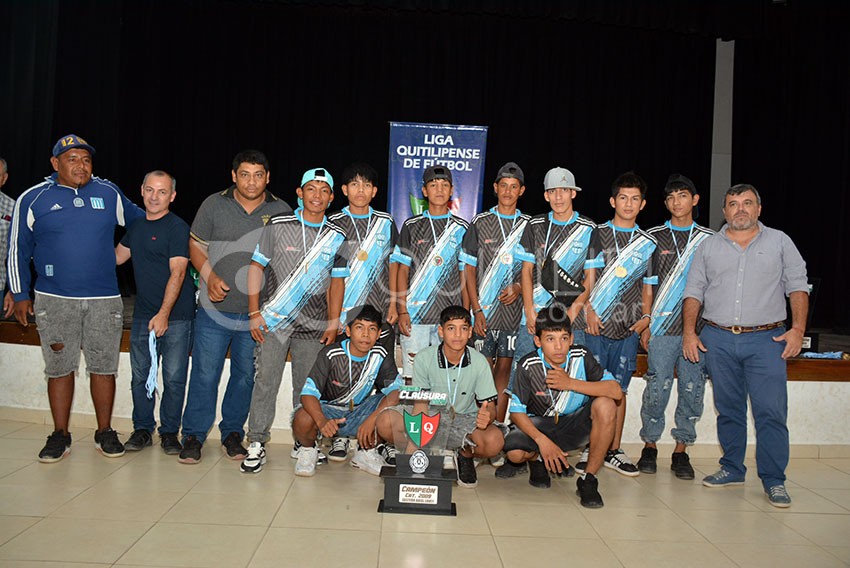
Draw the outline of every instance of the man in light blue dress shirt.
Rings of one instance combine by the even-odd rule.
[[[749,184],[739,184],[726,191],[723,210],[726,222],[717,234],[705,240],[694,256],[685,291],[683,345],[683,355],[694,363],[704,356],[713,385],[717,419],[718,438],[723,450],[719,471],[705,478],[702,483],[709,488],[743,484],[746,472],[744,462],[747,440],[747,399],[751,403],[756,431],[756,464],[768,501],[776,507],[790,507],[791,501],[784,485],[789,453],[787,421],[787,359],[800,353],[808,308],[808,287],[805,262],[789,237],[783,232],[766,227],[758,221],[761,210],[761,199],[756,189]],[[791,300],[792,327],[786,330],[785,296]],[[695,330],[697,315],[702,305],[705,325],[699,337]]]

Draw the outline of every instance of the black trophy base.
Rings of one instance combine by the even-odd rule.
[[[452,501],[452,491],[456,477],[455,472],[441,469],[436,475],[430,471],[423,474],[417,474],[397,471],[396,467],[384,466],[380,475],[385,485],[384,499],[379,502],[378,512],[389,513],[457,516],[456,505]],[[403,457],[399,455],[397,459]]]

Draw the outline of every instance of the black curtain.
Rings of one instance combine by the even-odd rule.
[[[559,165],[573,170],[583,190],[576,209],[600,222],[610,218],[609,187],[616,175],[633,168],[650,182],[649,201],[638,222],[646,228],[666,218],[660,191],[669,172],[690,175],[708,198],[710,167],[716,22],[727,5],[677,2],[642,3],[516,2],[256,2],[206,1],[146,2],[85,0],[9,3],[12,18],[0,22],[4,38],[16,51],[4,50],[2,107],[11,118],[0,139],[0,152],[10,160],[10,193],[15,196],[50,172],[47,156],[54,140],[70,131],[84,137],[98,149],[94,173],[116,182],[135,200],[143,173],[155,168],[169,170],[179,181],[174,210],[189,222],[204,197],[229,185],[232,155],[247,146],[264,150],[271,160],[272,190],[292,203],[301,172],[320,165],[336,173],[353,160],[367,160],[378,169],[385,190],[389,120],[489,125],[484,206],[492,206],[491,178],[500,164],[513,159],[526,170],[528,191],[519,206],[530,213],[543,212],[542,179],[547,169]],[[385,193],[379,193],[376,206],[385,207]]]
[[[837,327],[846,333],[850,331],[850,312],[845,285],[850,264],[850,221],[848,217],[850,177],[850,47],[846,34],[850,13],[845,3],[815,3],[796,4],[774,11],[768,24],[769,34],[761,38],[736,41],[735,51],[732,183],[753,183],[763,198],[762,220],[765,224],[785,231],[795,242],[807,262],[809,276],[822,279],[813,317],[813,327]]]

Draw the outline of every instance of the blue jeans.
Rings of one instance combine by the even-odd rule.
[[[221,408],[222,419],[219,425],[222,439],[234,431],[244,437],[244,426],[248,415],[254,383],[254,355],[255,343],[250,334],[247,313],[232,313],[211,311],[198,307],[195,320],[195,334],[192,358],[192,366],[186,405],[183,416],[183,437],[194,436],[203,443],[215,419],[219,384],[227,352],[230,346],[230,375]]]
[[[735,476],[743,478],[746,472],[744,463],[747,441],[747,400],[751,404],[756,432],[756,460],[758,472],[765,489],[784,482],[789,456],[789,438],[787,426],[787,365],[781,356],[785,343],[776,342],[772,339],[786,332],[784,327],[760,332],[736,334],[707,325],[699,336],[708,350],[705,354],[707,368],[713,384],[715,404],[718,413],[717,424],[718,439],[724,452],[719,464]]]
[[[517,332],[513,360],[507,389],[512,390],[514,384],[517,366],[519,361],[525,356],[535,351],[536,347],[534,343],[533,336],[528,330],[525,324],[521,323]]]
[[[157,339],[157,351],[162,371],[163,387],[160,403],[160,434],[167,433],[177,434],[180,429],[186,386],[190,351],[192,347],[193,320],[170,320],[166,333]],[[131,389],[133,404],[132,416],[134,428],[153,432],[157,426],[154,416],[155,398],[147,398],[146,383],[151,364],[148,340],[148,319],[133,318],[130,343],[130,356],[132,372]]]
[[[573,339],[575,344],[584,345],[593,355],[599,364],[613,375],[620,385],[624,393],[627,393],[632,376],[636,368],[636,360],[639,343],[639,336],[635,333],[631,333],[628,337],[621,339],[614,339],[601,335],[595,336],[582,331],[575,331]]]
[[[678,442],[693,446],[696,439],[696,422],[701,418],[704,405],[704,395],[706,378],[704,357],[697,363],[692,363],[685,359],[682,352],[682,336],[652,336],[649,343],[647,372],[644,376],[646,384],[643,394],[641,412],[642,427],[640,431],[640,437],[644,442],[655,443],[661,438],[665,425],[665,412],[674,382],[674,368],[677,374],[676,384],[678,397],[675,414],[675,427],[671,431],[672,437]]]

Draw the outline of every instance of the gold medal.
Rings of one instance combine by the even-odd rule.
[[[349,411],[353,411],[354,409],[354,402],[352,398],[349,402]]]
[[[626,277],[628,273],[626,268],[622,265],[618,265],[615,269],[614,273],[617,278],[622,278]]]
[[[505,265],[509,265],[512,264],[513,260],[513,256],[509,253],[504,253],[506,254],[501,255],[500,259],[501,263]]]
[[[557,425],[559,421],[559,415],[557,412],[554,417],[554,423]]]
[[[443,263],[443,259],[441,256],[437,255],[438,256],[435,256],[433,260],[433,264],[436,266],[441,266]]]
[[[453,405],[452,404],[449,408],[449,416],[453,422],[456,416],[456,412]]]
[[[356,257],[359,261],[364,262],[368,259],[369,255],[367,251],[361,249],[356,252]]]

